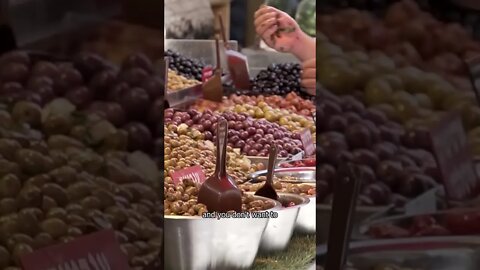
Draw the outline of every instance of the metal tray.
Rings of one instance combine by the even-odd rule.
[[[253,163],[261,163],[267,167],[268,165],[268,157],[258,156],[245,156]],[[287,159],[288,158],[277,158],[277,162],[279,162],[279,163]]]
[[[276,168],[274,172],[276,177],[292,177],[298,179],[298,181],[292,180],[281,180],[281,182],[294,183],[316,183],[316,167],[294,167],[292,168]],[[250,175],[251,182],[256,182],[256,179],[261,176],[266,176],[268,170],[261,170],[263,171],[258,171]]]
[[[174,91],[167,91],[166,96],[165,98],[169,105],[169,107],[174,108],[182,105],[186,105],[195,101],[203,97],[203,93],[202,84],[198,84],[196,85],[182,90]]]
[[[405,267],[410,267],[421,270],[476,270],[480,269],[480,237],[431,237],[429,238],[414,238],[398,240],[376,240],[356,242],[350,244],[348,260],[359,270],[370,270],[379,264],[390,263]],[[327,247],[325,245],[317,247],[317,264],[322,265],[325,263]]]

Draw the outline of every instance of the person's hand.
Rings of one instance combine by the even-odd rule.
[[[308,93],[312,95],[316,95],[316,58],[312,58],[302,63],[302,68],[301,85],[306,89]]]
[[[278,51],[285,52],[291,52],[296,42],[300,41],[304,34],[295,20],[286,13],[270,6],[262,6],[256,11],[254,16],[255,20],[254,21],[256,32],[268,46]]]

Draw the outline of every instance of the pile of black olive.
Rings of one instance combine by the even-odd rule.
[[[202,69],[207,65],[201,61],[197,59],[192,59],[180,54],[180,53],[170,50],[165,51],[165,56],[168,57],[169,63],[169,68],[188,78],[195,79],[201,81],[202,79]]]

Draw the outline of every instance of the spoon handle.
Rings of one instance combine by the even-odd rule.
[[[217,157],[216,170],[216,174],[222,176],[226,175],[226,150],[227,140],[228,124],[226,120],[222,119],[218,121],[217,128]]]
[[[355,210],[356,202],[361,180],[357,173],[356,167],[352,164],[343,164],[339,169],[340,178],[335,182],[334,191],[334,198],[332,206],[332,212],[328,242],[327,258],[325,268],[327,270],[343,270],[346,258],[346,254],[348,250],[350,237],[352,228],[353,214]]]
[[[276,163],[277,158],[278,150],[277,146],[274,144],[270,147],[269,155],[268,168],[267,175],[266,184],[272,186],[273,180],[274,171]]]

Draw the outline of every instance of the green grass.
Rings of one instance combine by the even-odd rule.
[[[267,256],[261,256],[256,259],[252,270],[304,270],[311,265],[315,257],[316,246],[315,235],[310,235],[306,236],[302,235],[293,235],[288,247],[285,251]]]

